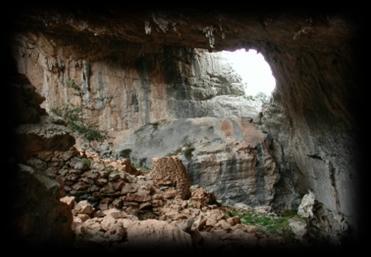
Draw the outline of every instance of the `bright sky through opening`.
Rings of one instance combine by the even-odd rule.
[[[245,89],[246,95],[256,95],[261,92],[268,96],[270,96],[275,87],[276,83],[275,78],[273,77],[271,69],[269,65],[265,60],[263,55],[251,48],[247,53],[245,49],[240,49],[233,52],[227,51],[222,51],[222,54],[228,61],[232,66],[233,69],[241,76],[243,81],[246,86]]]

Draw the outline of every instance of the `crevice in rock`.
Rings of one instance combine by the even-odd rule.
[[[317,154],[307,154],[308,157],[315,159],[322,160],[323,161],[322,157]]]

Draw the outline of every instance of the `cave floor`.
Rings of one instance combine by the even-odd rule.
[[[241,203],[230,206],[226,206],[217,201],[212,193],[208,193],[201,187],[193,184],[190,188],[191,193],[189,199],[182,199],[175,184],[165,178],[159,184],[154,182],[152,171],[142,171],[133,167],[128,159],[118,160],[99,157],[96,153],[80,152],[73,148],[68,151],[39,154],[39,158],[47,155],[51,161],[47,162],[49,167],[54,167],[54,174],[49,174],[63,185],[62,195],[60,201],[65,203],[71,211],[73,217],[72,228],[76,237],[75,243],[79,247],[108,247],[127,248],[139,246],[154,247],[167,245],[193,248],[218,247],[225,248],[237,246],[292,245],[304,243],[303,237],[306,231],[306,222],[294,213],[284,216],[279,216],[272,212],[268,206],[251,207]],[[63,160],[63,164],[59,161],[60,168],[56,167],[55,160]],[[29,163],[36,162],[31,159]]]

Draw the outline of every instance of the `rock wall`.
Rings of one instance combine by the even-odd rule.
[[[14,83],[20,95],[28,100],[16,105],[17,110],[23,114],[18,117],[17,121],[21,123],[17,130],[18,140],[21,142],[18,144],[16,160],[19,164],[14,176],[14,181],[9,182],[12,186],[12,192],[13,200],[10,207],[11,219],[7,221],[11,224],[12,232],[10,236],[22,245],[29,247],[43,247],[47,246],[68,247],[72,247],[74,236],[71,228],[72,222],[72,216],[67,206],[59,201],[63,189],[57,181],[47,176],[40,167],[40,163],[35,168],[24,164],[32,158],[31,157],[41,153],[54,150],[62,152],[70,148],[75,142],[74,138],[68,134],[68,130],[64,126],[48,123],[46,116],[40,117],[46,112],[37,105],[40,103],[41,96],[35,93],[28,81],[23,76],[17,75]],[[25,100],[20,97],[19,101]]]
[[[263,128],[271,133],[272,137],[276,139],[277,157],[281,166],[281,173],[286,185],[281,188],[289,194],[295,189],[297,193],[303,195],[311,189],[314,193],[316,198],[332,215],[332,230],[327,235],[332,238],[337,238],[336,234],[348,229],[349,225],[356,227],[356,213],[358,200],[357,187],[359,181],[357,167],[357,158],[360,153],[355,142],[356,136],[356,122],[352,113],[352,108],[351,104],[355,102],[356,78],[351,76],[354,63],[353,51],[347,44],[337,49],[327,49],[323,51],[316,51],[312,49],[291,53],[282,49],[269,54],[269,60],[278,82],[275,98],[275,105],[271,105],[263,115]]]
[[[90,123],[96,124],[101,130],[107,131],[112,138],[113,150],[119,156],[128,151],[133,153],[129,156],[137,165],[151,167],[151,159],[168,155],[190,145],[195,149],[193,153],[194,157],[190,163],[188,155],[184,161],[189,164],[187,168],[192,175],[194,181],[216,193],[224,200],[238,201],[255,205],[262,204],[269,204],[274,197],[274,188],[278,175],[274,161],[268,152],[267,146],[263,146],[264,136],[249,123],[259,118],[259,114],[254,101],[245,97],[241,78],[233,70],[227,60],[218,53],[210,53],[205,50],[170,47],[163,47],[150,54],[137,58],[130,63],[123,63],[113,60],[90,61],[76,58],[76,53],[68,51],[70,45],[58,43],[47,34],[29,34],[18,35],[15,53],[19,71],[30,79],[46,100],[42,105],[50,112],[68,105],[82,107],[84,119]],[[248,142],[254,141],[249,149],[237,150],[232,142],[238,144],[240,140]],[[158,127],[158,133],[147,132],[153,127]],[[210,118],[186,120],[195,117],[215,117],[219,119]],[[162,127],[163,121],[173,121]],[[259,141],[259,147],[255,150],[256,144],[255,140]],[[273,163],[268,163],[267,158]]]
[[[146,167],[152,167],[152,158],[159,156],[176,155],[182,160],[191,176],[193,184],[198,184],[215,193],[220,200],[233,202],[242,202],[252,205],[267,205],[271,203],[275,194],[275,185],[279,179],[279,175],[276,162],[271,153],[271,139],[246,118],[242,119],[203,117],[199,118],[179,119],[172,121],[164,121],[147,125],[123,138],[116,138],[119,142],[118,151],[122,155],[133,160],[136,165]]]
[[[244,93],[240,78],[233,71],[226,61],[218,53],[209,53],[204,50],[189,50],[182,48],[163,47],[155,53],[142,57],[138,57],[129,64],[121,63],[110,60],[90,61],[76,56],[68,51],[70,45],[57,44],[53,38],[42,34],[27,34],[18,36],[15,51],[19,72],[27,76],[40,94],[46,99],[42,106],[48,111],[68,105],[79,106],[83,107],[85,118],[98,126],[101,130],[118,131],[136,129],[143,125],[160,120],[165,119],[211,116],[256,116],[257,112],[252,104],[243,97]]]

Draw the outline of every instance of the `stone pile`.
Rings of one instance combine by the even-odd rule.
[[[145,245],[146,248],[167,246],[172,247],[194,247],[198,248],[211,247],[227,247],[240,246],[263,245],[269,242],[280,243],[280,238],[274,238],[260,232],[256,226],[243,224],[238,217],[229,217],[225,214],[228,209],[214,204],[207,204],[208,198],[202,200],[205,204],[200,208],[196,207],[194,203],[199,203],[199,195],[208,195],[201,187],[192,187],[192,198],[183,201],[179,195],[174,195],[175,189],[169,189],[161,193],[155,194],[156,198],[160,198],[166,203],[160,207],[153,207],[153,212],[157,214],[157,219],[142,217],[130,214],[122,209],[114,208],[107,209],[103,211],[99,208],[95,208],[88,202],[84,200],[76,203],[73,197],[66,196],[60,200],[69,205],[74,216],[73,223],[73,228],[78,240],[78,244],[90,246],[97,244],[109,247],[135,247]]]
[[[27,164],[40,170],[49,176],[56,179],[63,187],[61,201],[69,207],[73,215],[73,221],[72,228],[76,235],[79,246],[87,246],[96,245],[108,247],[134,247],[144,244],[148,247],[164,246],[168,245],[172,247],[211,247],[248,246],[265,243],[270,240],[280,242],[278,238],[273,239],[262,233],[255,226],[242,224],[238,217],[230,217],[226,215],[229,207],[223,207],[218,204],[214,195],[206,191],[201,187],[196,185],[192,186],[182,162],[175,157],[166,157],[153,160],[154,166],[152,172],[143,172],[132,166],[129,160],[101,159],[98,155],[87,152],[81,153],[74,148],[64,152],[52,151],[40,153],[28,160]]]
[[[151,198],[148,193],[151,188],[150,184],[147,185],[143,184],[140,189],[137,185],[137,180],[145,180],[145,177],[139,176],[141,172],[134,168],[128,159],[121,160],[99,159],[97,155],[86,153],[80,153],[73,147],[66,152],[56,151],[45,151],[39,153],[27,161],[27,164],[42,171],[50,177],[56,179],[62,186],[64,196],[65,195],[75,196],[77,200],[87,200],[94,205],[94,207],[103,210],[110,208],[122,208],[125,201],[125,207],[135,206],[139,208],[141,203],[149,202]]]

